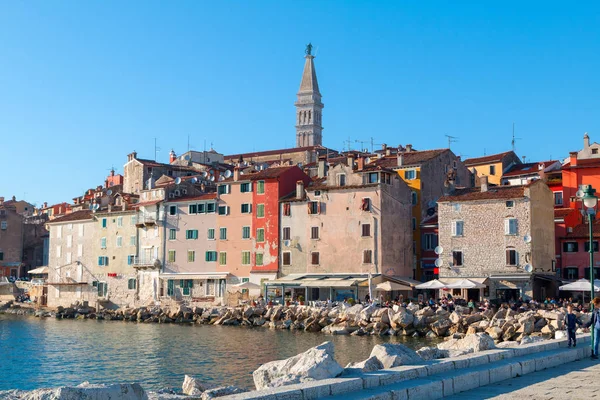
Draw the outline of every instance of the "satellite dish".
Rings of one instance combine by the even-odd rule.
[[[110,189],[108,189],[106,193],[108,196],[112,195],[113,191]]]
[[[530,235],[525,235],[523,239],[525,243],[531,243],[532,239]]]
[[[194,177],[192,179],[191,177],[191,182],[192,184],[196,184],[198,182],[198,178]]]
[[[184,157],[184,161],[185,159],[186,161],[190,159],[190,156],[189,155],[185,155]]]
[[[181,178],[179,177],[178,176],[175,180],[175,184],[178,185],[181,183]]]
[[[434,250],[435,254],[440,255],[442,254],[444,249],[443,248],[442,246],[437,246]]]
[[[244,175],[244,171],[240,171],[240,175]]]
[[[224,175],[226,179],[227,178],[230,178],[232,176],[232,172],[229,170],[227,170]]]
[[[161,264],[160,260],[158,259],[154,259],[153,262],[153,266],[156,268],[160,268]]]
[[[216,179],[215,178],[214,176],[210,176],[209,180],[212,182]]]
[[[576,193],[576,197],[579,199],[583,198],[584,196],[584,192],[582,190],[578,190]]]
[[[225,180],[225,177],[221,175],[220,177],[219,175],[219,181],[221,181]]]
[[[439,258],[435,260],[435,266],[439,268],[442,266],[443,266],[443,260],[440,258]]]
[[[522,268],[526,271],[524,272],[531,273],[533,270],[533,268],[531,264],[527,264]]]
[[[366,157],[364,161],[365,161],[365,164],[369,164],[371,161],[372,160],[368,157]]]
[[[202,177],[205,178],[208,176],[208,173],[205,171],[202,172]]]

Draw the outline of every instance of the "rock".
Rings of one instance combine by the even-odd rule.
[[[448,319],[440,319],[432,324],[431,326],[431,330],[438,336],[444,336],[452,324],[452,322]]]
[[[359,328],[359,329],[351,333],[351,336],[363,336],[367,334],[367,333],[363,328]]]
[[[78,400],[82,399],[99,400],[147,400],[148,396],[142,387],[138,383],[130,384],[115,384],[111,385],[95,384],[90,384],[86,382],[74,387],[61,387],[49,389],[39,389],[27,392],[19,392],[20,396],[15,398],[26,400]]]
[[[558,330],[554,332],[554,338],[557,339],[568,339],[567,332],[562,330]]]
[[[356,363],[352,362],[347,365],[345,369],[344,374],[352,373],[357,372],[371,372],[383,369],[383,365],[382,364],[377,357],[371,356],[366,360]]]
[[[534,343],[543,341],[545,340],[541,337],[537,336],[523,336],[523,337],[520,341],[520,345],[522,345]]]
[[[473,314],[466,317],[465,322],[468,325],[470,325],[476,322],[477,322],[481,321],[484,317],[479,313],[475,313],[477,314]]]
[[[312,348],[305,352],[284,360],[270,362],[263,365],[253,372],[253,379],[257,390],[323,379],[333,378],[341,374],[343,370],[341,366],[335,361],[333,344],[330,342],[325,342],[320,345]]]
[[[247,390],[234,386],[223,386],[225,387],[220,387],[209,389],[202,393],[201,400],[209,400],[215,398],[236,394],[247,392]]]
[[[539,318],[535,323],[534,327],[536,331],[539,331],[547,325],[547,323],[546,319],[542,318]]]
[[[543,327],[540,332],[543,334],[553,334],[555,330],[552,326],[553,325],[547,325]]]
[[[553,311],[540,311],[539,313],[541,317],[546,319],[553,320],[564,320],[564,314],[559,312]]]
[[[445,358],[449,357],[449,350],[442,350],[435,347],[423,347],[416,351],[416,352],[422,359],[426,361],[436,359]]]
[[[515,330],[514,326],[510,325],[505,329],[502,337],[503,341],[509,341],[512,339],[516,332],[516,328]]]
[[[434,338],[438,337],[435,332],[431,331],[428,331],[425,335],[425,337],[430,338]]]
[[[461,316],[457,313],[456,312],[452,312],[449,317],[450,321],[454,324],[458,324],[461,320]]]
[[[522,333],[526,335],[528,335],[534,332],[535,326],[535,319],[532,315],[528,317],[519,319],[520,324],[521,322],[521,326],[517,331],[517,332]]]
[[[313,320],[313,321],[306,325],[304,329],[307,332],[317,332],[321,331],[322,328],[316,320]]]
[[[497,327],[488,327],[485,332],[488,333],[493,340],[500,340],[502,337],[503,332],[501,328]]]
[[[473,352],[477,352],[496,348],[494,341],[488,334],[484,333],[475,333],[477,334],[468,335],[463,339],[458,340],[454,339],[438,344],[437,347],[442,350],[467,350],[471,349]]]
[[[359,315],[360,319],[367,320],[369,320],[371,316],[377,309],[378,308],[371,304],[363,309],[360,313]]]
[[[435,313],[431,307],[426,307],[422,309],[415,312],[414,315],[417,316],[422,317],[426,317],[433,316]]]
[[[552,320],[548,321],[550,326],[554,329],[552,330],[559,330],[563,329],[564,325],[564,319],[561,319],[557,320]]]
[[[205,391],[213,387],[212,385],[208,385],[203,383],[197,379],[188,375],[185,375],[184,380],[182,386],[182,392],[187,395],[201,395]]]
[[[508,348],[517,347],[519,344],[519,342],[515,341],[504,341],[506,342],[501,342],[496,345],[497,348]]]
[[[406,365],[418,363],[422,360],[416,352],[401,344],[384,343],[386,344],[375,345],[369,357],[376,357],[382,364],[384,368],[390,368],[402,365]]]
[[[471,309],[467,307],[456,305],[454,308],[455,312],[460,315],[467,315],[471,313]]]
[[[419,311],[419,305],[411,302],[406,307],[407,311],[408,311],[413,314],[418,311]]]

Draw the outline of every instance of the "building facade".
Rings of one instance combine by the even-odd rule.
[[[481,177],[486,176],[488,185],[500,185],[503,174],[516,165],[521,164],[521,161],[517,155],[512,151],[508,151],[503,153],[488,155],[482,157],[472,158],[464,160],[464,165],[471,171],[473,179],[471,186],[479,186]]]

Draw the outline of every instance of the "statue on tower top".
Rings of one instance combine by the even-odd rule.
[[[313,47],[311,43],[310,43],[306,45],[306,49],[305,51],[306,55],[311,56],[312,48]]]

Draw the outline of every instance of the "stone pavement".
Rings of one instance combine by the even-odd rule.
[[[502,381],[444,398],[448,400],[479,400],[483,399],[506,400],[510,399],[533,400],[557,400],[600,399],[600,361],[587,358],[582,360],[566,363],[560,366]]]

